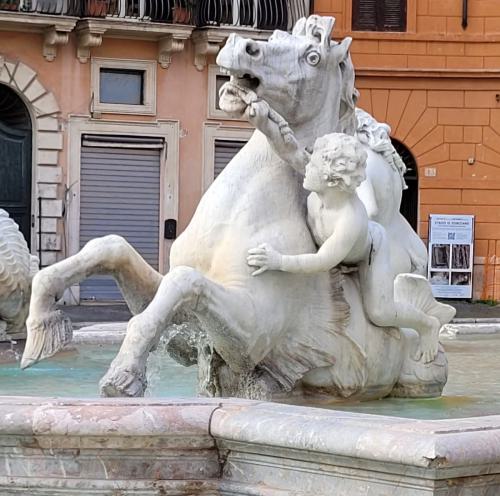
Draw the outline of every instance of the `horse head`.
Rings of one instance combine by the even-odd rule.
[[[335,19],[331,17],[310,16],[299,20],[293,30],[292,34],[278,30],[274,32],[267,42],[247,39],[232,33],[217,58],[217,63],[231,75],[231,81],[221,93],[221,108],[232,113],[244,110],[244,106],[238,105],[231,91],[231,86],[243,88],[255,92],[258,97],[264,99],[298,131],[303,125],[320,120],[323,124],[322,133],[337,131],[354,133],[354,110],[357,93],[354,87],[354,71],[348,50],[352,40],[348,37],[339,43],[331,40]]]

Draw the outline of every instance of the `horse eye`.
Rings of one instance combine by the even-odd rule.
[[[321,57],[319,53],[315,51],[310,51],[312,52],[307,53],[306,57],[306,61],[309,65],[314,66],[318,65],[321,59]]]

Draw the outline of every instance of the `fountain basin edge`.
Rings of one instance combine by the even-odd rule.
[[[222,495],[254,496],[359,495],[381,496],[391,494],[404,496],[429,495],[454,495],[464,491],[470,496],[500,493],[500,415],[448,420],[418,420],[233,399],[101,399],[89,400],[2,396],[0,400],[0,494],[67,495]]]

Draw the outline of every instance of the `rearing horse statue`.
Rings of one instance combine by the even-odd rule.
[[[171,323],[187,322],[195,329],[201,329],[198,357],[202,394],[272,398],[308,393],[333,398],[373,399],[388,395],[429,396],[440,394],[447,375],[446,360],[442,351],[432,363],[425,364],[412,358],[417,339],[413,330],[379,328],[370,323],[363,310],[356,272],[344,273],[340,270],[306,275],[270,271],[256,278],[246,263],[247,250],[266,241],[287,254],[311,253],[317,250],[306,222],[305,194],[300,174],[278,156],[262,131],[256,130],[250,140],[226,167],[204,195],[190,223],[172,246],[169,273],[164,276],[153,270],[125,240],[113,235],[91,241],[77,254],[39,272],[34,278],[30,314],[27,322],[28,340],[22,363],[23,368],[54,353],[66,340],[62,315],[54,307],[66,288],[94,274],[113,274],[134,316],[129,322],[126,336],[119,352],[99,385],[105,396],[140,396],[146,387],[146,357]],[[255,41],[232,35],[218,57],[218,63],[230,73],[233,86],[251,89],[285,120],[302,148],[311,147],[317,137],[333,132],[356,133],[354,72],[348,51],[351,40],[331,42],[334,18],[313,16],[299,21],[292,34],[276,31],[267,42]],[[394,234],[392,257],[396,258],[399,272],[419,272],[425,264],[425,247],[398,212],[402,186],[401,173],[368,146],[368,177],[372,180],[359,195],[366,202],[368,212],[387,229],[389,238]],[[236,94],[226,90],[224,107],[243,114],[245,105]]]

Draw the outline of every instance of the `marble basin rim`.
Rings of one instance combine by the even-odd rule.
[[[289,495],[397,495],[463,494],[455,491],[461,488],[469,495],[500,494],[500,415],[448,420],[418,420],[237,399],[82,399],[1,396],[0,406],[0,494],[85,494],[120,495],[131,494],[284,496]]]

